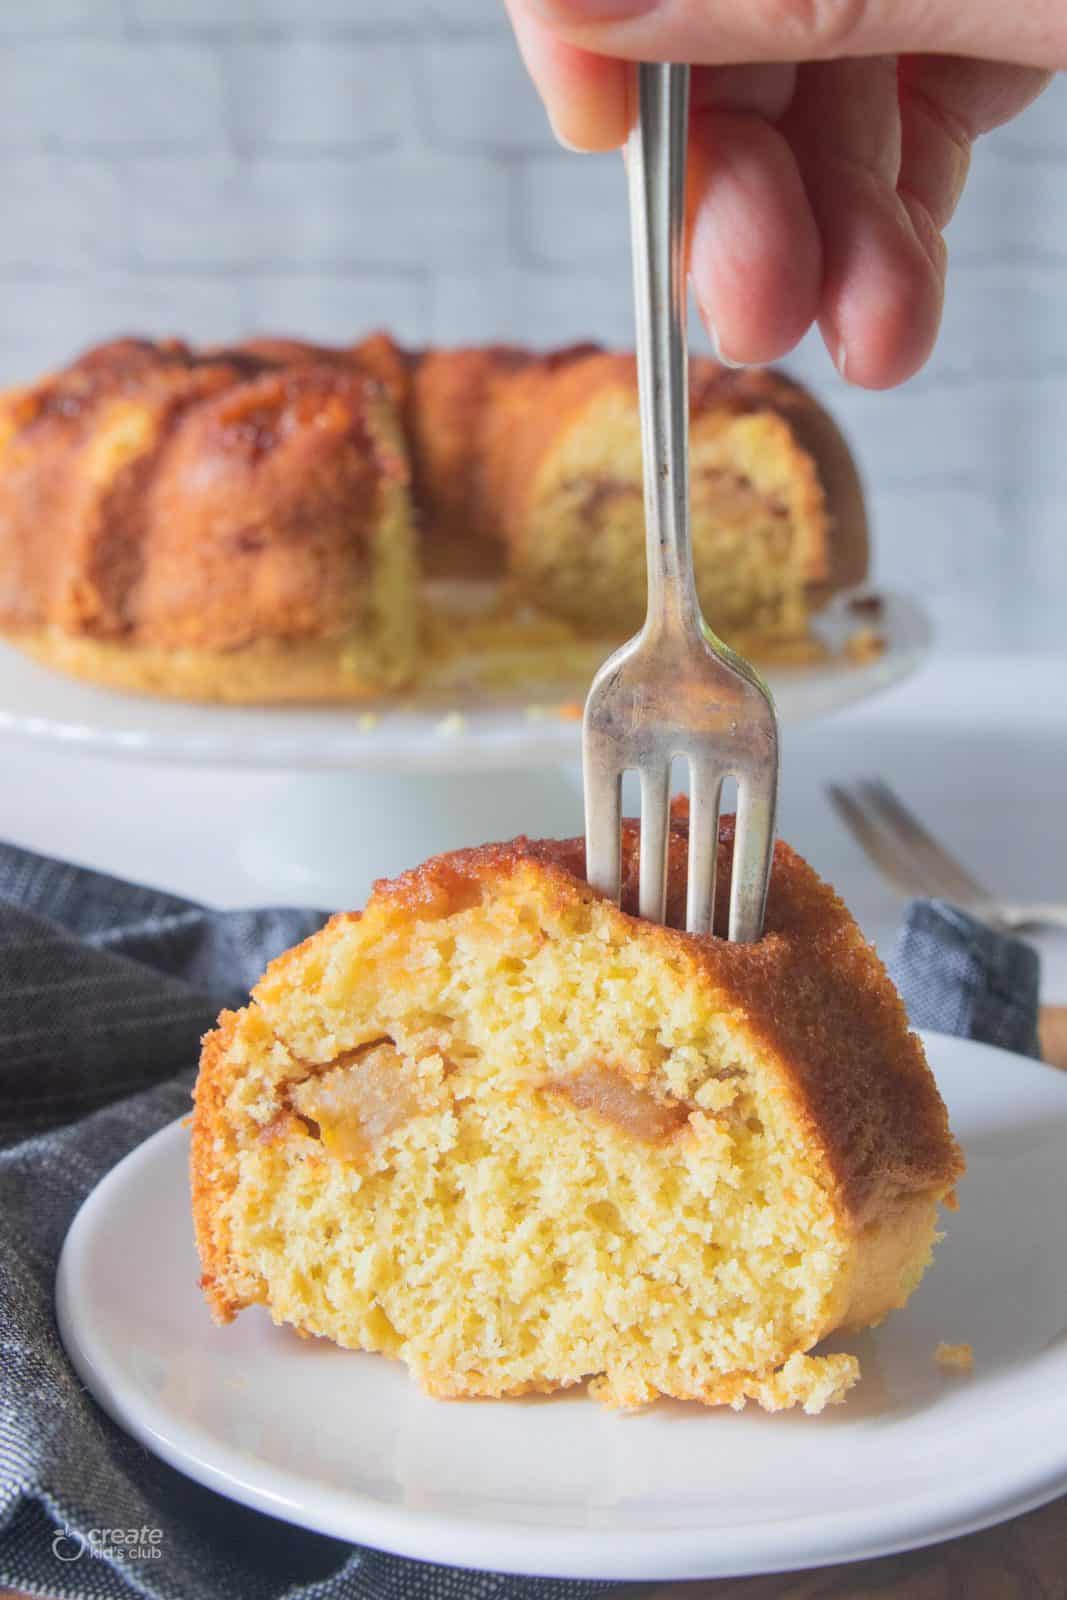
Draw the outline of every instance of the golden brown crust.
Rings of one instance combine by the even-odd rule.
[[[376,380],[388,394],[400,418],[405,436],[410,440],[411,412],[413,401],[413,382],[418,360],[417,355],[403,348],[385,331],[376,331],[343,352],[345,358],[367,376]]]
[[[230,364],[196,358],[185,345],[126,339],[92,349],[62,371],[33,386],[0,396],[0,618],[12,625],[32,625],[48,618],[73,633],[113,627],[131,565],[136,564],[140,538],[137,508],[162,438],[182,408],[225,387],[236,375]]]
[[[235,344],[211,347],[209,353],[217,358],[239,364],[244,364],[249,375],[269,368],[310,363],[340,366],[345,364],[345,353],[338,349],[284,336],[261,335],[242,340]]]
[[[230,1250],[221,1202],[236,1183],[235,1152],[232,1128],[224,1108],[233,1077],[228,1058],[238,1020],[237,1013],[222,1011],[216,1028],[202,1040],[201,1068],[193,1094],[195,1105],[190,1146],[190,1180],[194,1228],[202,1267],[200,1285],[216,1322],[229,1323],[247,1301],[235,1301],[225,1288]]]
[[[406,464],[390,442],[379,390],[357,373],[336,373],[312,365],[266,373],[190,410],[179,422],[148,491],[141,577],[128,608],[128,625],[136,640],[163,648],[232,648],[264,639],[329,639],[354,628],[362,616],[370,573],[369,537],[375,525],[384,481],[406,479]]]
[[[260,335],[243,340],[235,345],[218,347],[207,353],[238,364],[247,363],[249,376],[265,368],[311,365],[325,366],[336,371],[357,371],[377,381],[386,391],[405,420],[411,396],[411,382],[416,358],[402,347],[385,332],[380,330],[349,347],[329,346],[284,336]]]
[[[494,538],[497,520],[485,476],[486,434],[494,404],[507,379],[521,371],[532,359],[526,352],[504,345],[451,350],[428,350],[419,357],[414,373],[410,439],[416,497],[422,516],[425,568],[430,577],[493,575],[503,570],[503,548]]]
[[[0,624],[12,634],[54,627],[72,635],[158,650],[232,650],[255,642],[335,639],[357,627],[367,606],[368,544],[387,484],[406,483],[408,467],[394,437],[391,411],[378,383],[355,368],[339,371],[322,364],[272,367],[254,350],[218,352],[202,359],[180,346],[123,341],[91,354],[38,389],[7,399],[0,417]]]
[[[623,825],[623,912],[632,936],[661,943],[734,1002],[748,1032],[784,1063],[800,1123],[809,1129],[812,1144],[824,1150],[844,1210],[860,1229],[897,1197],[933,1190],[948,1193],[962,1170],[962,1158],[928,1068],[920,1039],[910,1030],[903,1004],[882,964],[839,898],[785,842],[777,841],[762,940],[748,945],[676,931],[684,916],[688,831],[686,818],[676,813],[671,823],[667,928],[636,919],[638,826]],[[584,840],[536,841],[521,839],[441,856],[395,880],[377,884],[368,910],[379,905],[400,917],[441,917],[469,902],[480,883],[504,878],[530,861],[548,874],[563,899],[595,894],[585,883]],[[733,817],[724,817],[720,827],[716,923],[726,917],[734,831]],[[281,974],[290,954],[269,970]]]

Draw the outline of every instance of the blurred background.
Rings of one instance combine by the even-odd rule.
[[[632,328],[625,194],[618,158],[569,155],[555,146],[507,31],[499,0],[41,0],[0,6],[0,381],[27,378],[93,340],[127,331],[216,340],[259,329],[346,341],[379,324],[408,341],[522,340],[538,345],[589,337],[629,344]],[[1061,79],[1025,116],[978,145],[971,184],[949,234],[952,262],[944,335],[932,363],[918,379],[892,394],[849,391],[813,338],[786,365],[820,391],[844,422],[865,470],[874,513],[877,578],[920,593],[934,616],[941,651],[1060,654],[1067,650],[1067,448],[1067,82]]]

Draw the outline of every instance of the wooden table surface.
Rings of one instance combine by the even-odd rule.
[[[618,1600],[1067,1600],[1067,1496],[1031,1513],[977,1534],[901,1555],[790,1574],[625,1587]],[[1067,1071],[1067,1005],[1041,1009],[1041,1051],[1047,1061]],[[0,1600],[31,1600],[26,1596],[3,1590]]]

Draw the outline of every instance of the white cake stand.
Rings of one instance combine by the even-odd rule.
[[[345,707],[240,708],[168,702],[105,691],[52,672],[8,647],[0,647],[0,735],[66,747],[75,755],[191,767],[259,769],[288,777],[281,794],[274,783],[270,809],[250,817],[236,845],[245,871],[272,899],[289,889],[291,898],[331,905],[360,905],[374,878],[401,870],[441,850],[522,833],[559,836],[581,832],[579,707],[586,685],[447,702],[384,705],[372,711]],[[842,596],[817,622],[833,653],[826,663],[768,671],[782,724],[789,725],[829,713],[879,692],[913,672],[930,646],[930,624],[916,600],[881,592],[882,612],[872,624],[885,641],[885,650],[871,662],[851,663],[835,653],[863,621]]]

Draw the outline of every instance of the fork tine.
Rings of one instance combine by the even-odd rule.
[[[729,939],[738,942],[755,942],[761,935],[775,831],[775,796],[773,791],[769,794],[745,776],[738,778],[737,818],[733,859],[729,923]]]
[[[692,760],[690,764],[690,797],[686,929],[691,933],[707,934],[713,931],[718,843],[718,824],[723,776],[709,763]]]
[[[669,827],[670,767],[665,763],[640,769],[641,815],[639,877],[639,914],[641,918],[659,923],[665,922],[667,887],[667,856]]]
[[[619,903],[621,889],[621,772],[612,769],[603,759],[603,752],[598,752],[587,743],[583,763],[583,777],[587,862],[587,879],[591,887]]]
[[[991,901],[993,897],[926,829],[885,782],[878,779],[866,779],[857,786],[883,826],[894,834],[903,849],[907,849],[918,865],[922,876],[922,893],[928,894],[934,889],[947,899],[968,903]]]
[[[929,888],[915,872],[911,863],[899,854],[867,813],[864,803],[855,792],[843,785],[829,783],[827,790],[834,808],[861,848],[896,888],[906,896],[923,893]]]

